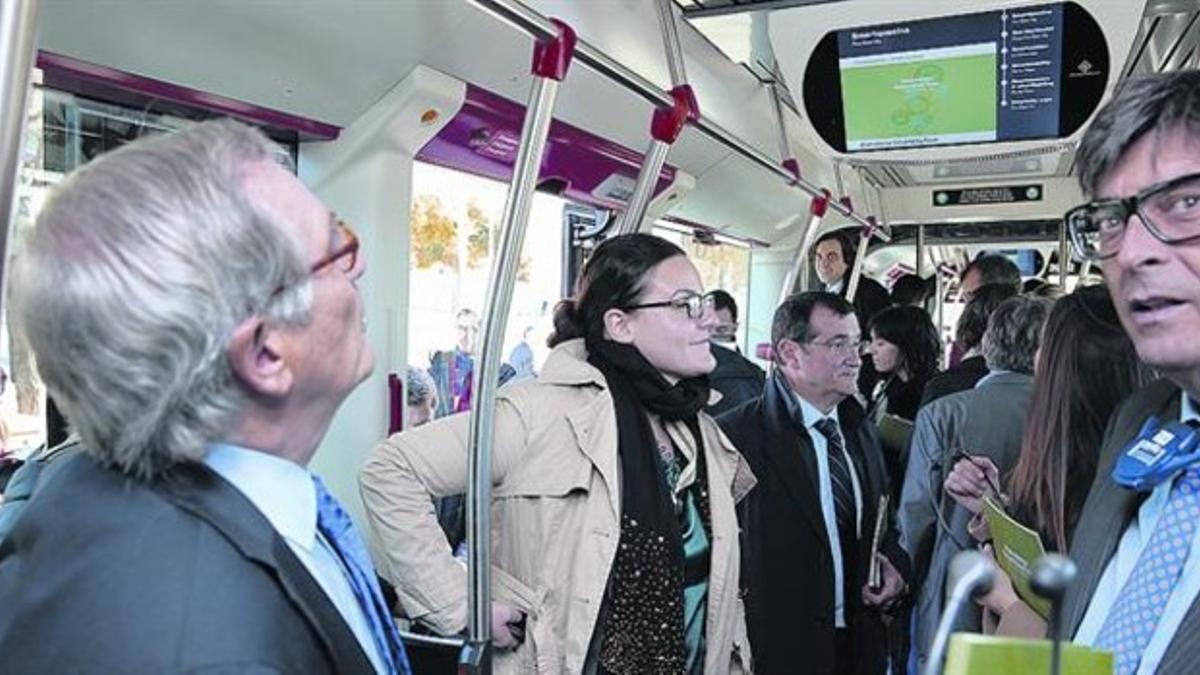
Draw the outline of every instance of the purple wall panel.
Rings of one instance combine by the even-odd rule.
[[[511,178],[524,114],[524,106],[468,83],[466,99],[461,110],[418,154],[419,160],[507,182]],[[539,172],[539,182],[554,178],[566,184],[562,196],[573,201],[609,208],[623,208],[641,165],[642,154],[573,126],[556,120],[550,129],[546,153]],[[661,170],[655,194],[661,193],[674,179],[675,169],[668,165]],[[626,178],[617,189],[597,190],[614,184],[610,177],[615,174]]]

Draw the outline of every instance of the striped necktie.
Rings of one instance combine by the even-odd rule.
[[[825,437],[833,499],[837,526],[839,531],[839,539],[844,543],[857,540],[857,511],[851,474],[842,436],[837,424],[833,419],[825,418],[817,422],[814,426]]]
[[[1190,552],[1200,515],[1200,467],[1193,466],[1176,478],[1165,506],[1127,581],[1119,593],[1096,638],[1094,646],[1114,652],[1115,672],[1120,675],[1136,672],[1143,653],[1151,638],[1180,577],[1181,572]]]
[[[348,515],[318,477],[312,476],[316,490],[318,510],[318,528],[334,550],[343,565],[349,583],[359,606],[367,620],[376,647],[383,658],[388,674],[407,674],[411,672],[394,620],[384,600],[367,550]]]

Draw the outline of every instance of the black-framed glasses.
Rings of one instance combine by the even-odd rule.
[[[629,305],[620,308],[627,311],[643,309],[666,307],[678,309],[684,309],[689,318],[696,319],[703,317],[705,312],[712,309],[715,299],[712,293],[702,294],[691,291],[679,291],[669,300]]]
[[[1094,201],[1074,208],[1067,212],[1065,219],[1077,255],[1084,260],[1097,261],[1112,257],[1119,252],[1131,216],[1136,214],[1148,232],[1164,244],[1175,245],[1200,240],[1200,172],[1177,177],[1151,186],[1133,196],[1117,199]]]
[[[862,339],[862,336],[841,336],[827,340],[810,340],[803,343],[825,347],[838,354],[845,355],[862,353],[863,349],[869,344],[869,340]]]

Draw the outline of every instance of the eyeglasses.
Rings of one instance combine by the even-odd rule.
[[[1090,202],[1070,210],[1064,218],[1078,256],[1086,260],[1096,261],[1112,257],[1119,252],[1131,216],[1136,214],[1148,232],[1164,244],[1174,245],[1200,240],[1200,173],[1181,176],[1152,186],[1130,197]]]
[[[838,354],[845,355],[856,354],[861,353],[864,348],[869,344],[869,341],[861,338],[861,336],[853,336],[851,337],[843,336],[823,341],[813,340],[809,340],[805,344],[815,345],[825,347]]]
[[[679,291],[670,300],[630,305],[620,308],[626,311],[651,308],[667,307],[685,310],[689,319],[700,319],[707,310],[711,310],[714,305],[714,297],[711,293],[702,295],[691,291]]]
[[[357,262],[357,256],[360,249],[360,241],[350,224],[331,215],[333,220],[338,243],[332,252],[320,258],[311,265],[306,276],[294,282],[282,285],[273,292],[271,297],[274,298],[282,293],[288,288],[296,285],[308,278],[317,274],[328,267],[336,264],[337,268],[344,273],[349,273],[355,269]]]

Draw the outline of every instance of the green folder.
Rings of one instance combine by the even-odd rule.
[[[980,635],[967,633],[957,633],[951,636],[943,675],[1007,675],[1050,672],[1052,650],[1050,641]],[[1102,651],[1064,642],[1062,646],[1062,675],[1111,675],[1113,671],[1113,653]]]
[[[908,448],[914,428],[914,423],[890,413],[886,413],[880,416],[877,425],[881,441],[885,447],[899,451],[904,451]]]
[[[1038,533],[1011,518],[993,498],[987,496],[984,501],[984,513],[991,534],[997,564],[1009,577],[1018,596],[1044,619],[1049,618],[1050,602],[1034,593],[1030,586],[1030,575],[1033,564],[1046,553]]]

